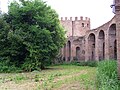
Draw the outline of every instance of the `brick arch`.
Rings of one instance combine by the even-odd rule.
[[[90,33],[88,36],[88,40],[96,41],[95,40],[95,34],[94,33]]]
[[[103,38],[105,38],[105,34],[104,30],[100,30],[99,33],[99,38],[105,39]]]
[[[76,59],[79,60],[80,60],[80,47],[78,45],[76,48]]]
[[[67,43],[67,51],[68,61],[72,60],[71,59],[71,42],[70,39]]]
[[[115,41],[116,43],[116,24],[114,23],[112,24],[111,24],[108,30],[108,36],[109,50],[109,59],[116,59],[117,55],[116,50],[116,46],[117,48]]]
[[[95,60],[95,38],[96,38],[94,33],[90,33],[88,37],[88,50],[89,60]]]
[[[105,34],[104,30],[100,30],[98,34],[98,59],[100,60],[104,60],[105,56]]]
[[[63,59],[65,62],[66,52],[66,45],[64,45],[63,50]]]

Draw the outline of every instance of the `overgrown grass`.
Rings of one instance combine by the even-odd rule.
[[[12,65],[9,63],[9,61],[0,61],[0,73],[20,73],[20,72],[25,72],[23,71],[23,68],[17,67],[15,65],[12,64]],[[83,62],[72,61],[72,62],[64,62],[64,63],[56,64],[56,67],[57,65],[75,65],[75,66],[90,66],[90,67],[97,67],[97,62],[96,61],[87,61],[86,63],[84,60]],[[30,69],[31,66],[31,64],[30,65],[29,64],[27,64],[28,66],[25,66],[26,68],[29,67],[29,69]],[[38,70],[41,71],[41,69],[40,68],[34,67],[34,68],[36,68],[35,70]],[[24,70],[27,70],[24,68]],[[32,71],[32,70],[29,70],[29,71]],[[55,65],[52,65],[55,66]],[[32,68],[33,68],[33,67]],[[28,69],[27,69],[28,70]],[[34,70],[33,71],[34,71]]]
[[[106,60],[98,63],[94,61],[82,62],[77,62],[65,63],[62,65],[49,66],[49,67],[44,70],[40,71],[36,71],[24,73],[6,73],[0,74],[0,90],[11,90],[16,87],[22,86],[24,87],[20,87],[21,89],[22,90],[61,90],[64,88],[68,88],[64,90],[120,90],[120,83],[118,80],[117,68],[117,64],[116,61],[110,60]],[[12,70],[12,71],[16,70],[14,67],[10,66],[13,68],[8,67],[7,66],[8,71]],[[1,64],[1,69],[2,67],[4,71],[5,66]],[[7,87],[9,83],[13,83],[10,85],[13,87]],[[97,74],[96,71],[96,65],[97,67]],[[33,86],[31,89],[31,85]]]
[[[83,90],[88,90],[88,88],[91,90],[96,90],[95,83],[96,72],[96,68],[94,67],[83,66],[69,65],[59,65],[57,66],[49,66],[48,69],[40,71],[35,71],[27,73],[6,73],[0,74],[0,90],[17,90],[16,86],[17,88],[18,86],[20,90],[63,90],[63,88],[69,88],[64,90],[71,90],[71,89],[72,88],[77,88],[72,90]]]
[[[99,62],[97,69],[97,82],[99,90],[120,90],[120,86],[118,85],[120,85],[118,79],[117,69],[117,65],[116,61],[112,60],[107,60]]]
[[[83,61],[81,62],[73,61],[71,62],[65,62],[61,64],[55,64],[58,65],[73,65],[80,66],[84,66],[97,67],[98,63],[97,61]]]

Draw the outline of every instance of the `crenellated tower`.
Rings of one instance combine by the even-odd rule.
[[[66,17],[63,17],[65,18],[61,17],[61,23],[65,29],[66,31],[66,37],[75,36],[81,37],[85,35],[86,31],[90,30],[90,18],[86,17],[84,19],[81,15],[81,17],[73,17],[75,18],[71,17],[70,18]]]

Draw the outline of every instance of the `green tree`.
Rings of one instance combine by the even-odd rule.
[[[8,45],[3,45],[5,48],[3,56],[4,57],[6,53],[7,55],[7,56],[11,63],[14,64],[19,67],[22,67],[24,70],[29,71],[40,68],[44,68],[45,65],[50,64],[53,59],[55,58],[59,51],[59,50],[63,45],[65,41],[65,33],[61,25],[56,12],[49,6],[44,2],[41,0],[19,0],[19,2],[17,2],[15,1],[10,4],[7,14],[4,14],[4,20],[6,21],[10,28],[8,33],[7,34],[6,33],[8,42],[7,40]]]

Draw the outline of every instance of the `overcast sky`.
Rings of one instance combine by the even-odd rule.
[[[113,2],[113,0],[45,0],[43,1],[47,1],[47,2],[52,8],[56,10],[59,15],[59,17],[72,17],[70,16],[74,17],[78,16],[79,18],[80,16],[89,17],[91,20],[91,27],[94,28],[95,28],[105,23],[111,19],[114,15],[112,12],[112,8],[111,10],[110,6]],[[1,7],[2,11],[6,12],[7,10],[7,2],[8,0],[0,0],[1,2]],[[9,0],[10,1],[12,0]]]

